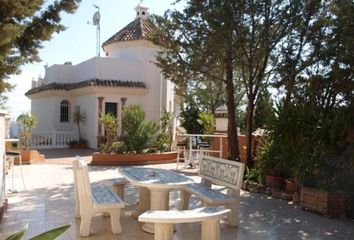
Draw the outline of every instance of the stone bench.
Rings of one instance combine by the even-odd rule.
[[[138,220],[142,222],[149,222],[155,224],[155,233],[154,240],[173,240],[173,224],[180,223],[187,223],[202,222],[201,239],[206,240],[220,240],[220,219],[231,211],[229,209],[217,207],[204,207],[195,209],[180,211],[179,210],[161,211],[148,211],[139,216]]]
[[[231,209],[228,219],[229,219],[229,225],[233,226],[237,226],[239,222],[239,213],[240,191],[242,183],[244,170],[244,164],[242,163],[223,159],[207,156],[203,156],[200,160],[198,173],[202,178],[201,183],[195,183],[185,186],[181,191],[181,202],[179,208],[181,210],[188,209],[190,196],[195,195],[202,200],[204,206],[224,206]],[[211,188],[213,184],[221,185],[227,187],[227,193],[225,194],[214,189]]]
[[[124,206],[124,202],[112,191],[112,189],[106,186],[91,186],[90,182],[89,177],[88,169],[85,161],[81,160],[74,160],[73,163],[74,180],[76,205],[75,214],[75,218],[81,218],[80,227],[79,232],[82,237],[86,237],[90,235],[91,220],[96,214],[101,213],[106,213],[110,214],[111,220],[111,226],[113,234],[117,234],[121,233],[120,214],[121,210]]]

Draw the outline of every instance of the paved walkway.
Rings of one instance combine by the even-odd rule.
[[[26,235],[25,239],[47,230],[64,224],[71,223],[71,227],[60,239],[80,239],[78,232],[79,221],[74,218],[73,213],[74,207],[73,176],[71,163],[75,155],[84,155],[86,160],[90,162],[90,157],[82,152],[67,150],[54,151],[45,151],[47,159],[45,163],[23,166],[25,182],[25,190],[20,177],[19,166],[15,166],[14,187],[19,193],[8,193],[9,207],[0,225],[0,240],[7,233],[20,229],[24,224],[29,223],[29,230]],[[274,240],[291,239],[354,239],[354,221],[346,219],[329,219],[302,210],[290,203],[264,195],[245,192],[242,192],[241,201],[241,225],[237,228],[231,228],[224,221],[221,225],[221,239],[226,240],[270,239]],[[140,231],[140,224],[130,216],[136,206],[137,196],[137,189],[133,186],[129,186],[126,190],[126,198],[127,206],[122,212],[121,220],[123,232],[120,236],[111,234],[109,218],[98,216],[92,221],[91,237],[83,239],[109,240],[113,239],[134,240],[153,239],[153,235]],[[177,226],[177,230],[174,235],[174,239],[193,240],[200,239],[200,224],[181,224]],[[97,184],[102,184],[102,180],[119,176],[116,167],[90,166],[90,179]],[[179,202],[178,191],[172,191],[170,195],[170,202],[171,208],[176,208]],[[166,164],[150,166],[175,170],[175,164]],[[194,170],[183,171],[197,181],[199,180]],[[7,188],[11,188],[11,171],[7,178]],[[197,206],[200,202],[196,199],[192,199],[191,205]]]

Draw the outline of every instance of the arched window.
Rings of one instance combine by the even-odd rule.
[[[62,100],[60,104],[60,122],[69,122],[70,120],[70,102],[67,100]]]

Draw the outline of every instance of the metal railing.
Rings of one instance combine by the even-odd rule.
[[[183,148],[184,152],[184,163],[193,165],[197,164],[200,157],[200,156],[205,155],[210,155],[211,153],[215,153],[219,155],[219,158],[222,158],[223,150],[223,138],[227,138],[227,135],[223,135],[219,134],[215,135],[191,134],[180,134],[176,136],[179,137],[186,138],[186,143],[187,147]],[[201,146],[199,141],[197,140],[202,138],[219,138],[219,149],[212,149],[212,145],[207,147],[203,144]],[[195,148],[192,147],[194,146]]]

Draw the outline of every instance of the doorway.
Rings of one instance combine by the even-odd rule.
[[[117,118],[118,117],[117,114],[117,103],[113,102],[106,102],[105,105],[105,114],[111,113],[113,116]]]

